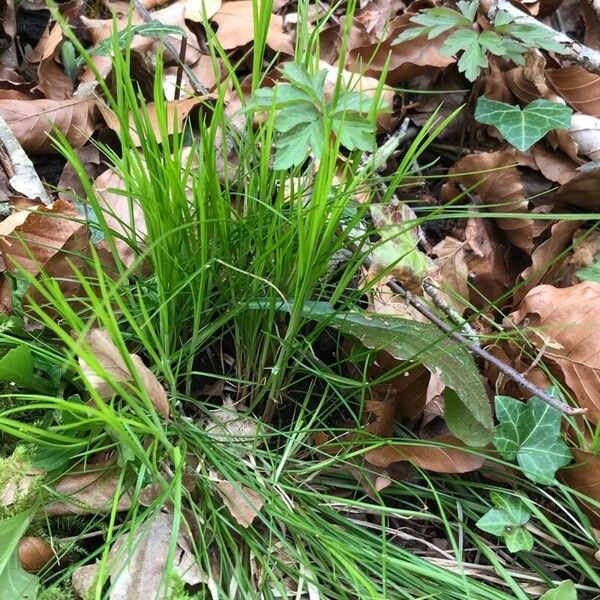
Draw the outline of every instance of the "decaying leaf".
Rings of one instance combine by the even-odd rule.
[[[102,399],[107,399],[116,394],[114,384],[132,384],[138,378],[154,407],[163,417],[168,418],[169,412],[169,405],[166,392],[156,377],[144,364],[141,358],[133,353],[128,355],[132,363],[130,368],[117,347],[106,330],[97,328],[89,331],[85,338],[90,352],[99,366],[87,363],[85,357],[80,357],[79,362],[83,374]]]
[[[9,125],[22,146],[30,154],[43,154],[55,152],[52,140],[52,135],[55,128],[59,129],[73,147],[81,147],[90,137],[95,129],[94,106],[94,101],[88,98],[82,99],[77,98],[68,100],[33,99],[29,100],[6,100],[0,99],[0,113]]]
[[[435,472],[448,473],[465,473],[479,469],[485,461],[485,456],[463,450],[464,445],[456,438],[452,436],[440,436],[424,443],[411,443],[404,441],[400,443],[390,443],[368,452],[365,457],[371,463],[379,467],[387,467],[394,462],[407,461],[423,469]],[[446,444],[452,447],[439,447],[432,444]]]
[[[238,483],[235,484],[225,480],[217,478],[215,482],[216,489],[232,516],[234,517],[238,524],[245,528],[250,526],[258,515],[264,503],[264,499],[252,489]]]
[[[520,328],[543,354],[544,358],[556,376],[563,380],[574,396],[580,406],[588,409],[587,417],[596,424],[600,419],[600,283],[584,282],[577,285],[562,289],[547,285],[542,285],[535,288],[526,295],[517,311],[510,315],[512,322]]]
[[[575,490],[600,503],[600,480],[597,475],[600,471],[600,454],[593,453],[573,448],[572,451],[574,459],[574,464],[561,470],[559,474],[559,479],[566,484]],[[600,528],[600,510],[588,504],[584,504],[587,513],[595,526]]]

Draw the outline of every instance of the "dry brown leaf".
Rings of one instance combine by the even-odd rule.
[[[556,260],[559,255],[571,244],[574,232],[578,229],[583,221],[565,220],[553,224],[550,230],[548,238],[536,246],[531,256],[532,264],[519,275],[520,286],[513,292],[513,305],[517,307],[528,291],[540,284],[553,281],[554,276],[559,272],[566,257]]]
[[[147,600],[151,598],[170,598],[169,589],[173,583],[166,576],[167,560],[173,536],[173,514],[158,512],[150,523],[145,523],[138,527],[131,537],[121,536],[112,547],[109,556],[109,567],[111,583],[110,600]],[[184,540],[184,535],[180,533],[177,542],[177,548],[174,559],[173,570],[184,583],[193,586],[208,582],[206,575],[202,572]]]
[[[41,92],[45,98],[50,99],[63,101],[72,97],[74,89],[74,85],[72,79],[65,74],[62,64],[60,62],[60,51],[64,38],[63,30],[59,25],[55,23],[50,31],[47,29],[37,45],[37,51],[41,54],[38,69],[38,84],[31,90]]]
[[[263,498],[257,493],[251,489],[238,483],[233,484],[225,480],[219,479],[215,482],[217,491],[227,508],[238,524],[247,529],[253,522],[259,513],[264,503]]]
[[[580,406],[588,409],[587,417],[595,424],[600,420],[600,283],[592,282],[584,282],[574,286],[560,289],[549,285],[538,286],[529,292],[518,309],[510,315],[512,322],[528,336],[538,350],[543,351],[543,357],[555,375],[563,380],[574,396]]]
[[[536,166],[545,178],[551,181],[561,184],[561,185],[566,183],[578,175],[579,171],[577,170],[578,164],[567,156],[557,152],[552,152],[548,150],[540,144],[536,144],[530,151],[531,155]]]
[[[600,118],[589,115],[577,113],[572,116],[570,128],[562,134],[569,137],[576,146],[577,155],[587,157],[591,160],[600,160]],[[568,153],[568,150],[563,150]]]
[[[103,513],[109,513],[112,508],[115,494],[120,484],[120,476],[117,470],[98,467],[98,470],[78,474],[66,475],[53,486],[54,491],[60,496],[64,496],[65,498],[45,505],[44,510],[48,516],[77,515]],[[117,504],[117,510],[122,511],[128,510],[131,505],[131,498],[128,493],[122,493]]]
[[[579,492],[600,503],[600,455],[580,450],[576,448],[571,449],[573,455],[574,461],[573,465],[563,469],[559,473],[559,477],[562,482]],[[600,509],[595,508],[589,504],[583,503],[586,511],[592,522],[596,527],[600,527]]]
[[[180,0],[180,3],[183,4],[185,11],[185,18],[198,23],[204,23],[204,19],[210,19],[218,12],[222,5],[222,0]]]
[[[468,283],[469,269],[466,259],[466,241],[461,241],[451,236],[447,236],[432,249],[431,254],[436,257],[434,261],[436,270],[432,277],[453,307],[461,314],[468,306],[467,301],[470,295],[470,291]]]
[[[225,50],[230,50],[248,44],[254,40],[253,8],[253,0],[240,0],[236,1],[224,2],[218,12],[214,14],[211,20],[219,25],[216,34],[217,38]],[[278,15],[272,15],[267,33],[266,42],[271,49],[292,56],[294,53],[291,35],[283,31],[283,18]]]
[[[202,102],[203,98],[196,97],[178,99],[165,102],[167,117],[167,131],[168,135],[182,131],[184,122],[190,114],[192,110]],[[97,105],[107,126],[119,134],[121,130],[121,126],[118,118],[111,109],[102,102],[98,102]],[[159,124],[156,111],[156,107],[154,103],[149,103],[146,107],[148,119],[151,125],[157,141],[162,142],[162,128]],[[140,139],[135,128],[135,120],[133,116],[130,116],[130,126],[129,130],[133,143],[137,146],[141,145]]]
[[[389,35],[384,41],[353,48],[349,53],[348,62],[352,70],[378,79],[386,67],[388,67],[386,83],[393,84],[442,69],[455,62],[454,58],[441,55],[439,51],[446,36],[439,36],[431,41],[424,36],[394,45],[395,39],[406,29],[410,27],[409,20],[413,13],[405,12],[402,16],[395,19],[390,23],[388,29]]]
[[[85,338],[90,352],[98,363],[102,374],[98,374],[94,368],[86,362],[84,358],[80,357],[79,362],[83,374],[102,399],[108,399],[116,393],[112,383],[128,384],[135,382],[135,374],[131,372],[120,351],[114,343],[106,330],[96,328],[89,331]],[[163,417],[168,418],[169,412],[169,406],[166,391],[152,372],[145,366],[140,357],[134,354],[129,354],[130,359],[137,374],[153,406]]]
[[[524,162],[514,149],[493,152],[470,154],[458,161],[450,170],[450,184],[461,184],[468,188],[474,187],[473,193],[479,195],[484,204],[490,205],[490,212],[502,212],[523,213],[523,218],[500,218],[495,221],[511,243],[530,254],[534,246],[534,238],[538,236],[546,225],[540,226],[540,222],[525,218],[529,211],[529,204],[526,198],[520,173],[515,166]]]
[[[578,112],[598,117],[600,117],[600,76],[591,73],[582,67],[577,65],[572,65],[558,69],[547,69],[546,74],[550,87]]]
[[[453,436],[444,435],[431,439],[424,443],[403,443],[385,445],[366,453],[365,458],[371,463],[379,467],[387,467],[394,462],[407,461],[423,469],[435,472],[448,473],[465,473],[479,469],[485,461],[485,457],[462,450],[463,444]],[[446,444],[457,447],[447,448],[438,447],[428,444],[427,442]]]
[[[94,102],[90,99],[54,100],[41,99],[21,100],[0,99],[0,113],[9,125],[25,151],[32,155],[56,152],[50,137],[53,133],[54,128],[59,129],[66,137],[70,144],[76,147],[81,147],[89,139],[95,128],[95,119],[93,113]]]
[[[23,211],[25,218],[19,223],[23,216],[18,213],[11,217],[12,232],[3,222],[2,232],[5,236],[0,239],[0,256],[7,269],[16,270],[17,265],[36,277],[43,267],[44,273],[60,282],[61,289],[68,296],[72,296],[80,287],[73,275],[73,267],[85,272],[84,258],[88,249],[88,230],[81,220],[81,216],[72,204],[58,199],[51,207],[40,206],[36,211]],[[41,302],[40,294],[30,289],[31,297]],[[6,280],[2,285],[2,294],[8,293]]]
[[[108,227],[117,234],[113,240],[120,258],[125,266],[131,267],[136,257],[133,247],[124,240],[135,240],[136,245],[143,247],[147,232],[143,213],[137,201],[132,199],[126,194],[124,181],[116,171],[109,169],[100,175],[93,184],[99,203],[103,210],[103,216]]]
[[[573,205],[581,209],[596,211],[600,210],[600,197],[597,192],[600,186],[600,168],[590,169],[579,173],[573,178],[562,186],[553,198],[553,202]]]

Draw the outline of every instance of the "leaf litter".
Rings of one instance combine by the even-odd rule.
[[[370,216],[378,242],[370,248],[370,265],[362,275],[364,285],[384,271],[427,302],[454,310],[462,324],[466,321],[501,360],[545,384],[559,382],[572,403],[588,411],[577,419],[591,427],[598,425],[600,388],[598,317],[599,296],[597,220],[600,146],[600,78],[594,52],[599,51],[597,10],[593,3],[581,2],[580,40],[591,50],[583,59],[558,36],[547,37],[535,52],[521,48],[524,30],[542,40],[531,19],[547,28],[550,16],[567,17],[562,2],[480,3],[365,0],[350,22],[347,53],[340,52],[345,23],[343,9],[324,5],[309,18],[320,41],[326,106],[339,75],[346,88],[372,97],[381,76],[384,80],[378,136],[367,140],[357,119],[354,137],[339,132],[343,146],[373,152],[407,118],[409,136],[413,137],[442,99],[441,115],[465,101],[462,113],[433,146],[438,179],[416,179],[400,202],[371,204]],[[371,315],[333,316],[325,304],[308,307],[312,319],[333,324],[346,336],[345,353],[362,343],[375,357],[368,374],[373,378],[403,367],[404,374],[372,386],[364,426],[367,437],[350,437],[350,445],[366,454],[350,468],[370,495],[410,476],[406,464],[435,473],[479,472],[483,478],[491,439],[504,459],[517,461],[534,482],[550,484],[557,478],[593,500],[600,501],[596,446],[588,434],[577,448],[573,426],[562,424],[570,445],[561,440],[561,418],[517,383],[511,386],[511,397],[497,396],[494,426],[491,397],[508,385],[490,365],[480,364],[459,344],[446,338],[383,282],[369,292]],[[85,257],[99,248],[80,202],[68,202],[56,187],[65,163],[58,162],[54,134],[58,130],[81,155],[97,152],[95,140],[129,127],[84,86],[94,79],[88,67],[72,57],[72,44],[52,18],[34,39],[19,39],[19,19],[31,19],[37,9],[32,2],[19,15],[4,1],[0,29],[0,115],[28,158],[13,152],[2,135],[0,147],[0,194],[4,219],[0,224],[0,305],[3,315],[27,316],[27,306],[42,301],[33,282],[44,273],[55,279],[69,298],[82,292],[74,272],[85,272]],[[165,38],[173,44],[188,70],[164,71],[171,130],[160,130],[151,101],[146,107],[157,140],[184,129],[210,95],[199,96],[194,78],[211,93],[226,85],[222,58],[209,56],[203,25],[209,21],[226,56],[239,58],[252,47],[256,30],[252,1],[176,2],[143,2],[157,26],[145,35],[143,14],[134,10],[132,22],[138,29],[130,44],[149,71],[139,70],[140,88],[152,82],[152,60]],[[214,593],[213,574],[200,570],[184,534],[173,535],[173,514],[166,509],[131,535],[135,548],[126,561],[119,554],[128,542],[120,538],[110,552],[111,598],[136,598],[165,586],[165,562],[175,538],[177,574],[190,586],[206,585]],[[9,511],[32,495],[43,497],[47,516],[104,514],[131,509],[133,488],[128,485],[115,505],[114,495],[120,485],[118,465],[100,458],[85,465],[81,473],[63,475],[51,488],[50,498],[38,489],[45,472],[33,466],[4,478],[0,506]],[[124,393],[138,396],[166,422],[176,404],[152,359],[116,346],[106,330],[90,329],[78,364],[91,396],[112,404]],[[241,460],[251,461],[267,427],[219,388],[224,404],[205,418],[204,434],[215,442],[234,445]],[[143,244],[147,228],[122,179],[98,155],[92,179],[110,225],[119,233],[134,230]],[[105,1],[98,12],[77,1],[64,14],[79,36],[96,48],[94,62],[109,78],[111,67],[101,44],[109,39],[114,15],[122,32],[128,24],[127,5]],[[529,517],[518,499],[499,496],[478,527],[496,536],[504,536],[511,552],[530,548]],[[208,478],[230,517],[242,528],[257,527],[266,501],[260,492],[213,470]],[[271,72],[275,86],[290,67],[299,16],[295,2],[276,2],[264,38],[278,71]],[[446,203],[454,214],[443,221],[426,223],[420,231],[410,226],[418,211],[435,210]],[[81,597],[95,584],[95,563],[74,572],[73,587]],[[317,153],[315,143],[301,156],[292,156],[297,140],[290,138],[277,146],[291,165]],[[315,435],[315,447],[330,455],[340,451],[342,436]],[[134,263],[131,248],[117,240],[119,258],[127,268]],[[13,552],[11,567],[26,587],[36,585],[19,570]],[[294,126],[289,115],[277,121],[282,137]],[[598,508],[583,500],[584,510],[598,527]],[[15,295],[15,281],[22,270],[32,276]],[[528,353],[509,335],[516,331],[530,345]],[[44,540],[30,536],[23,539],[46,552]],[[55,165],[45,174],[36,156]],[[358,465],[368,466],[373,477],[367,482]],[[426,278],[441,295],[421,289]],[[398,424],[411,432],[397,441]],[[492,16],[500,8],[517,19]],[[512,63],[491,49],[502,46]],[[231,90],[231,107],[242,104]],[[397,155],[384,168],[399,167]],[[493,339],[499,328],[508,338]],[[443,90],[443,95],[428,96],[430,90]],[[312,122],[319,131],[318,110]]]

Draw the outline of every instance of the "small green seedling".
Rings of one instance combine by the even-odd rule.
[[[557,129],[565,129],[569,127],[571,122],[572,110],[564,104],[557,103],[542,99],[535,100],[523,108],[492,100],[482,96],[478,100],[475,112],[475,119],[481,123],[496,127],[508,142],[521,151],[526,151],[550,131]]]
[[[560,412],[536,397],[531,398],[527,404],[507,396],[496,396],[496,413],[500,424],[495,428],[494,444],[502,457],[508,460],[516,460],[526,476],[535,483],[544,484],[554,484],[556,471],[568,464],[573,456],[561,437],[561,416]]]
[[[470,81],[474,81],[489,64],[488,54],[492,54],[520,65],[524,64],[524,55],[527,50],[534,47],[557,53],[565,53],[565,48],[550,37],[544,28],[529,23],[515,22],[512,16],[504,11],[499,11],[495,18],[492,31],[476,31],[476,20],[479,4],[478,0],[467,1],[462,0],[457,3],[459,11],[440,6],[424,10],[409,20],[421,26],[407,29],[395,40],[395,44],[426,35],[429,40],[452,31],[443,43],[440,52],[446,56],[460,55],[458,62],[458,68]]]
[[[376,145],[374,124],[366,115],[374,109],[374,100],[361,92],[343,90],[329,102],[325,98],[325,85],[327,70],[321,70],[313,77],[303,65],[289,61],[283,68],[282,75],[289,83],[277,84],[271,88],[260,88],[256,92],[247,110],[277,110],[274,126],[279,135],[275,145],[277,149],[273,168],[278,169],[285,169],[302,164],[310,153],[317,159],[321,158],[326,140],[326,130],[330,129],[338,138],[342,146],[349,150],[375,151]],[[383,108],[378,104],[377,111]]]
[[[491,492],[490,497],[496,508],[491,509],[477,521],[476,525],[481,530],[503,538],[509,551],[513,553],[525,550],[530,551],[533,547],[534,539],[530,532],[524,527],[531,517],[531,513],[526,504],[522,499],[502,493]]]

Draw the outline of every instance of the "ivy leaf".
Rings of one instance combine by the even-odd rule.
[[[493,424],[490,406],[479,373],[471,356],[465,348],[454,342],[432,325],[389,316],[360,312],[337,312],[328,302],[305,302],[302,307],[304,316],[336,328],[345,334],[357,338],[367,348],[386,351],[396,358],[421,363],[429,369],[439,371],[441,380],[455,392],[446,405],[446,423],[453,434],[470,446],[486,446],[492,438]],[[263,308],[270,305],[260,300],[252,303],[251,308]],[[292,310],[292,303],[287,303],[279,308],[288,312]]]
[[[560,430],[561,420],[560,412],[536,397],[531,398],[527,404],[507,396],[496,396],[496,413],[500,424],[496,427],[494,445],[503,457],[508,460],[516,459],[526,476],[534,482],[542,484],[554,484],[556,471],[570,462],[571,453],[562,439]]]
[[[574,584],[571,580],[567,580],[560,583],[556,588],[549,590],[542,595],[538,600],[577,600],[577,592]]]
[[[570,126],[572,111],[568,106],[543,99],[536,100],[522,109],[516,106],[492,100],[482,96],[478,100],[475,112],[475,117],[479,122],[496,127],[509,143],[524,152],[550,131],[556,129],[564,129]]]
[[[513,553],[525,550],[530,551],[533,547],[534,540],[530,532],[523,527],[530,519],[531,514],[524,501],[518,498],[501,493],[491,492],[490,497],[496,508],[491,509],[477,521],[476,526],[480,529],[499,537],[503,537],[509,551]]]

